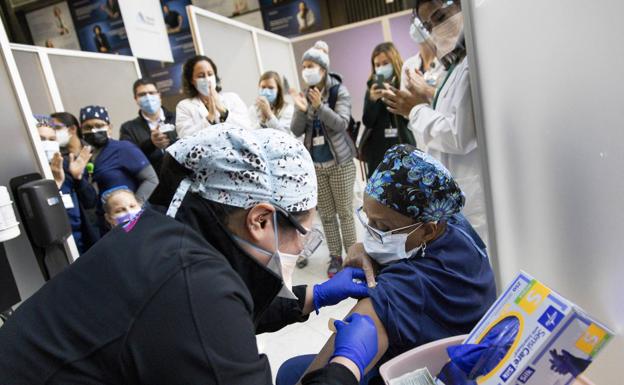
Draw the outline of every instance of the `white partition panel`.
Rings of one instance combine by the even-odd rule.
[[[0,101],[0,113],[2,120],[0,127],[0,134],[3,139],[0,143],[0,185],[8,187],[12,178],[21,175],[36,172],[51,178],[51,173],[42,150],[32,114],[20,76],[9,45],[4,26],[0,24]],[[4,247],[22,299],[26,298],[43,285],[44,281],[31,246],[22,225],[20,224],[21,236],[3,243]]]
[[[141,76],[136,58],[104,54],[96,54],[52,49],[48,49],[47,52],[50,64],[58,89],[65,110],[77,116],[81,107],[91,104],[99,104],[108,108],[112,124],[114,138],[118,138],[120,125],[124,122],[136,117],[138,109],[133,97],[132,88],[133,82]]]
[[[624,2],[577,2],[565,0],[488,1],[475,0],[464,2],[468,28],[467,32],[473,91],[475,95],[477,118],[484,133],[490,174],[501,284],[507,284],[520,269],[526,270],[584,308],[619,333],[589,369],[588,376],[597,384],[622,384],[621,365],[624,360],[624,284],[624,256],[622,235],[624,231],[624,111],[622,94],[624,75],[617,64],[624,63],[624,47],[622,43]]]
[[[287,39],[279,39],[273,36],[269,36],[265,34],[258,34],[257,39],[263,72],[265,71],[272,70],[277,72],[288,80],[289,86],[299,88],[299,78],[291,42]]]
[[[246,25],[195,7],[188,6],[191,23],[191,28],[198,53],[209,57],[215,62],[224,92],[236,92],[248,106],[257,98],[257,83],[260,76],[260,71],[253,34],[253,28]]]
[[[42,67],[39,55],[36,51],[26,51],[13,49],[13,55],[25,89],[31,109],[36,114],[49,114],[55,110],[50,90],[47,83],[44,71]]]

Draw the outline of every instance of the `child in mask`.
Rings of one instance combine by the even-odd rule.
[[[102,202],[105,213],[105,220],[111,228],[121,225],[130,221],[142,211],[142,205],[137,199],[134,193],[126,186],[119,186],[106,191],[102,195]]]

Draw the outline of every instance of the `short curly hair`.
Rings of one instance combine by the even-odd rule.
[[[190,97],[194,97],[200,94],[193,84],[193,71],[196,64],[201,61],[207,61],[212,67],[214,71],[215,76],[217,83],[216,88],[217,92],[221,92],[221,80],[218,74],[217,67],[213,60],[206,56],[202,55],[196,55],[186,61],[183,67],[183,73],[182,77],[183,87],[186,94]]]

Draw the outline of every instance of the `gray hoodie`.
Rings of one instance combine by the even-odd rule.
[[[291,129],[295,136],[305,135],[304,144],[310,152],[312,147],[313,127],[313,122],[317,114],[325,128],[325,138],[329,144],[330,148],[335,160],[339,164],[343,164],[352,160],[356,153],[355,145],[349,136],[347,130],[351,114],[351,97],[346,87],[341,83],[341,79],[339,75],[332,73],[327,76],[322,98],[322,104],[316,112],[309,104],[307,111],[303,112],[296,107],[291,124]],[[335,85],[339,85],[336,104],[333,110],[328,106],[329,89]]]

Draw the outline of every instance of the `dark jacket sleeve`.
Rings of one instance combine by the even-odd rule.
[[[330,363],[329,365],[321,369],[308,373],[301,381],[303,385],[356,385],[359,383],[349,369],[342,365],[334,363]]]
[[[161,151],[152,143],[150,134],[148,134],[146,138],[141,139],[136,131],[140,129],[137,125],[135,121],[128,121],[123,124],[120,130],[120,140],[126,140],[131,142],[138,146],[141,150],[151,162],[157,161],[163,157],[162,151]]]
[[[293,292],[298,298],[298,300],[276,297],[262,316],[256,328],[256,333],[259,334],[267,332],[274,332],[284,327],[293,323],[306,321],[310,315],[303,315],[302,311],[305,301],[306,291],[307,285],[293,286]]]
[[[128,334],[126,346],[121,357],[127,377],[125,383],[157,384],[219,384],[254,385],[271,384],[271,371],[267,357],[258,353],[252,315],[251,299],[240,278],[224,260],[205,260],[189,266],[171,277],[150,300]]]
[[[366,93],[364,106],[363,110],[362,121],[365,127],[372,129],[376,128],[377,121],[380,114],[383,110],[385,108],[385,104],[380,99],[375,102],[371,100],[369,95],[370,95],[368,90]]]
[[[83,176],[80,180],[74,180],[74,188],[77,194],[79,200],[84,209],[91,209],[95,208],[97,204],[98,196],[96,191],[92,185],[88,181],[88,174],[85,169]]]

